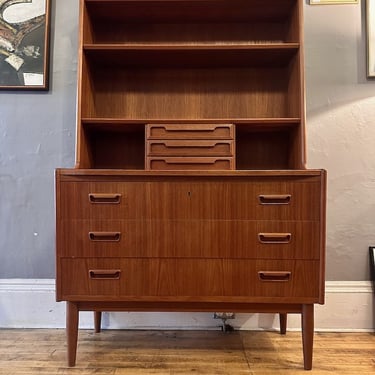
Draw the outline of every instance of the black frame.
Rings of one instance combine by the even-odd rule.
[[[371,278],[373,282],[374,288],[374,294],[375,292],[375,246],[370,246],[369,249],[369,254],[370,272]]]
[[[45,14],[14,23],[5,20],[4,15],[7,9],[13,6],[29,3],[29,0],[20,0],[16,2],[13,0],[5,0],[0,7],[0,36],[3,40],[3,45],[0,45],[0,90],[49,90],[49,84],[50,24],[50,16],[51,0],[44,0],[45,6]]]

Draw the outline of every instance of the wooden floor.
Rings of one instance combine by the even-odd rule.
[[[301,334],[296,332],[288,332],[285,337],[276,332],[259,332],[247,331],[224,333],[216,331],[104,331],[98,335],[90,331],[80,330],[76,368],[66,367],[66,355],[65,332],[61,330],[0,330],[0,375],[23,375],[44,374],[52,375],[75,374],[83,375],[92,374],[100,375],[147,374],[228,374],[232,375],[239,374],[334,374],[343,375],[347,374],[366,375],[375,374],[375,333],[346,334],[338,333],[315,333],[313,370],[309,372],[303,370],[303,364],[301,342]]]

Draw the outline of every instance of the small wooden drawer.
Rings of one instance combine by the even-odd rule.
[[[147,151],[146,149],[147,156],[188,156],[192,157],[197,156],[204,156],[209,157],[211,156],[234,157],[234,140],[149,140],[147,143]]]
[[[235,169],[235,165],[234,158],[230,157],[186,157],[166,157],[162,158],[154,157],[148,157],[146,160],[146,169],[151,170],[231,170]]]
[[[146,136],[148,140],[155,139],[234,139],[234,124],[146,124]]]

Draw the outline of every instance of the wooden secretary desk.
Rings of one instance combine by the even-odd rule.
[[[76,168],[56,170],[57,258],[57,301],[67,301],[68,364],[75,366],[79,311],[94,311],[96,330],[100,330],[101,311],[214,311],[280,313],[281,332],[285,334],[287,313],[301,313],[304,360],[304,369],[312,369],[314,303],[324,303],[325,215],[326,173],[322,170],[305,169],[305,131],[303,43],[303,0],[80,0],[80,30]]]

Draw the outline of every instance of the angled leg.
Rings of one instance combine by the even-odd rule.
[[[302,336],[303,344],[304,366],[304,370],[311,370],[312,368],[313,347],[314,325],[314,304],[302,305]]]
[[[68,362],[68,366],[72,367],[75,366],[76,360],[77,343],[78,335],[79,313],[78,304],[71,302],[67,302],[66,309],[66,326],[67,342]]]
[[[96,334],[101,332],[101,326],[102,312],[100,311],[94,311],[94,324]]]
[[[282,334],[286,334],[287,326],[287,314],[285,313],[281,313],[279,314],[280,328],[280,333]]]

